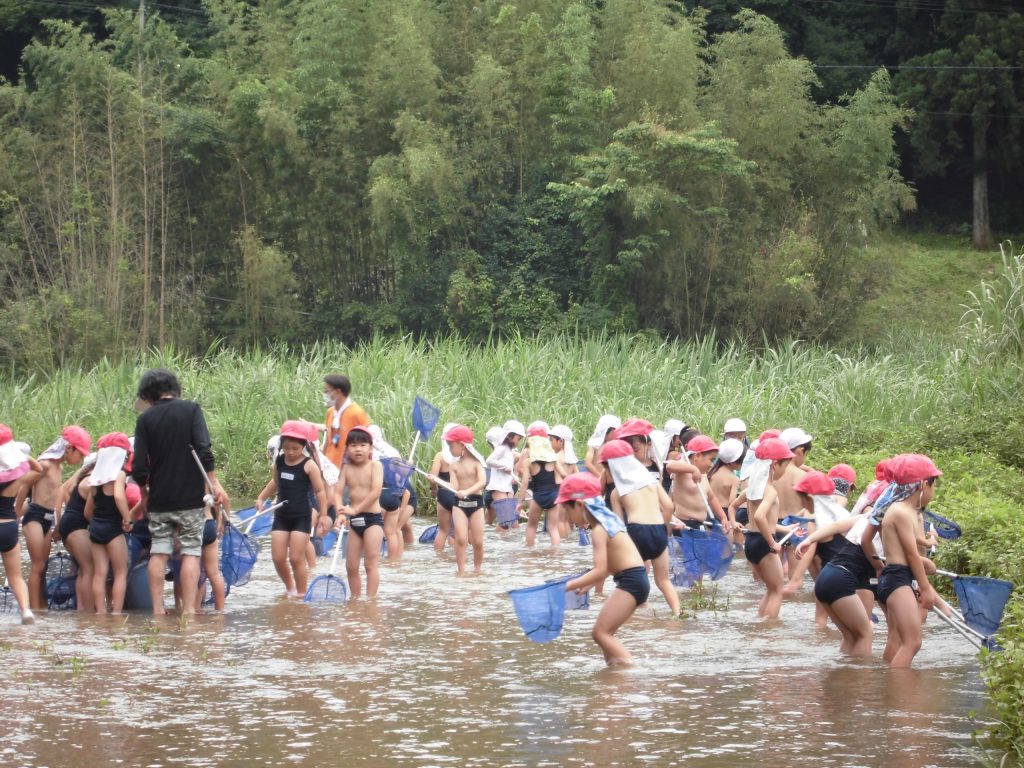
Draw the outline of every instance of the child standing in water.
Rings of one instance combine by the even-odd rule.
[[[527,547],[533,547],[542,514],[546,516],[546,525],[552,549],[557,549],[561,540],[558,506],[555,501],[561,479],[567,474],[551,444],[547,423],[538,420],[527,427],[527,448],[520,457],[521,472],[520,501],[522,506],[527,489],[533,493],[529,506],[527,528],[525,542]]]
[[[45,575],[53,539],[59,539],[59,531],[50,532],[56,526],[55,515],[60,512],[56,508],[63,482],[62,464],[79,465],[91,450],[91,436],[79,426],[68,426],[62,431],[61,436],[38,457],[41,474],[31,487],[23,489],[23,493],[28,492],[31,497],[22,516],[22,529],[31,562],[28,584],[30,603],[34,611],[47,607],[45,591]]]
[[[922,638],[921,610],[928,611],[937,603],[937,594],[927,579],[927,574],[935,571],[934,565],[919,548],[919,542],[925,539],[922,512],[934,497],[936,479],[942,474],[929,457],[918,454],[905,454],[891,459],[887,467],[893,481],[875,504],[871,516],[871,525],[867,526],[861,538],[866,543],[874,534],[875,527],[879,528],[887,562],[879,575],[877,597],[885,610],[888,629],[888,636],[884,657],[891,667],[909,667],[921,646]]]
[[[359,567],[362,559],[366,578],[366,594],[369,599],[375,597],[379,589],[381,543],[384,537],[384,521],[379,499],[383,486],[383,468],[380,462],[372,459],[372,437],[365,427],[356,426],[349,431],[346,442],[346,462],[342,467],[338,493],[349,492],[350,505],[341,507],[339,511],[348,520],[351,533],[347,544],[346,567],[350,591],[354,599],[361,595],[362,589]]]
[[[454,527],[457,576],[464,576],[466,572],[467,547],[471,542],[474,550],[474,573],[478,574],[482,571],[484,521],[482,492],[486,483],[485,462],[473,445],[473,433],[467,426],[456,424],[444,433],[443,438],[455,460],[452,464],[452,483],[455,487],[455,504],[452,511],[452,523]]]
[[[519,457],[517,450],[520,441],[525,435],[525,428],[521,423],[515,420],[509,420],[501,427],[496,429],[496,434],[500,434],[500,442],[493,446],[493,450],[487,458],[486,463],[490,473],[485,490],[490,492],[492,502],[499,500],[510,498],[514,495],[514,468]],[[518,520],[511,526],[518,527]]]
[[[601,649],[606,663],[610,666],[632,664],[632,655],[614,635],[639,606],[647,602],[650,586],[643,560],[621,520],[605,506],[601,497],[603,489],[599,480],[591,473],[578,473],[567,478],[560,487],[556,503],[561,504],[573,523],[581,527],[589,524],[592,528],[593,566],[588,572],[566,584],[566,590],[584,591],[595,585],[603,584],[608,575],[612,575],[616,586],[603,605],[592,630],[592,638]]]
[[[15,499],[40,476],[42,470],[37,461],[29,457],[14,443],[11,429],[6,424],[0,424],[0,550],[8,583],[19,605],[23,624],[34,624],[35,618],[29,603],[28,589],[21,572],[21,554],[18,522],[15,510]]]
[[[455,503],[455,495],[451,490],[439,484],[432,479],[431,484],[436,500],[437,532],[434,541],[435,552],[441,553],[446,545],[451,531],[452,513]],[[455,460],[446,442],[442,440],[442,446],[440,451],[435,455],[429,475],[447,484],[451,483],[451,467]],[[441,434],[445,434],[456,424],[452,423],[446,423]]]
[[[319,466],[307,454],[307,449],[315,454],[315,446],[309,445],[310,429],[304,421],[288,420],[282,426],[280,432],[280,453],[275,457],[272,477],[256,499],[257,508],[261,509],[267,500],[276,497],[285,506],[275,511],[271,535],[271,553],[276,572],[284,584],[286,597],[299,597],[305,595],[308,579],[308,550],[311,532],[320,513],[313,510],[310,501],[311,492],[316,495],[318,509],[325,513],[328,507],[325,488]]]
[[[57,503],[57,508],[60,512],[58,525],[60,537],[78,567],[76,582],[76,602],[78,611],[90,612],[94,610],[92,589],[93,573],[93,559],[89,534],[89,522],[85,516],[85,497],[88,493],[88,485],[86,481],[96,461],[96,454],[91,454],[83,460],[82,466],[62,487]]]
[[[98,452],[95,466],[87,481],[87,492],[84,515],[90,521],[89,530],[94,570],[92,587],[94,607],[97,613],[107,612],[106,587],[108,571],[112,571],[111,610],[115,615],[122,612],[127,582],[128,560],[127,540],[124,535],[133,525],[125,491],[126,479],[125,466],[130,460],[131,445],[127,436],[122,433],[110,433],[102,437],[97,444]]]

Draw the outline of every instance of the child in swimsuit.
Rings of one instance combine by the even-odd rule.
[[[88,528],[90,523],[85,517],[85,497],[88,492],[88,485],[86,481],[95,463],[96,453],[86,457],[81,468],[62,486],[57,503],[57,509],[61,510],[58,526],[59,535],[78,568],[76,580],[76,602],[78,611],[87,612],[94,612],[92,587],[93,575],[93,560]]]
[[[495,428],[496,440],[492,451],[485,461],[490,471],[485,490],[490,492],[491,502],[513,497],[515,490],[514,484],[515,480],[514,469],[519,456],[517,449],[520,441],[525,435],[525,427],[517,420],[510,420],[500,427]],[[494,521],[495,514],[492,507],[488,512],[488,521]],[[518,519],[510,526],[518,528]]]
[[[282,426],[280,432],[280,452],[274,459],[274,466],[271,479],[255,500],[259,510],[267,500],[275,497],[285,505],[274,512],[271,536],[271,554],[275,569],[285,587],[285,596],[299,597],[304,595],[308,584],[310,535],[322,510],[326,511],[328,507],[325,487],[319,465],[306,452],[316,453],[310,442],[311,436],[315,444],[316,433],[313,425],[296,420],[288,420]],[[318,511],[313,510],[310,501],[311,492],[316,495]]]
[[[596,619],[591,636],[601,649],[607,665],[632,665],[632,655],[614,635],[639,606],[647,602],[650,586],[642,558],[620,519],[603,504],[601,482],[590,473],[579,473],[566,478],[560,488],[556,503],[562,504],[573,523],[579,526],[590,524],[592,528],[593,566],[588,572],[566,584],[566,590],[583,591],[603,582],[610,573],[613,577],[616,587],[608,597]]]
[[[559,460],[550,440],[548,426],[545,422],[539,421],[530,424],[527,429],[527,446],[520,458],[521,474],[519,494],[522,506],[527,489],[533,493],[528,508],[528,518],[525,543],[528,548],[534,545],[542,514],[546,516],[546,525],[552,549],[559,547],[561,539],[559,507],[556,502],[559,484],[568,472]]]
[[[455,497],[453,492],[431,480],[431,488],[436,501],[437,527],[437,534],[434,540],[434,546],[435,552],[442,552],[451,534],[452,511],[455,503]],[[450,485],[451,479],[451,465],[455,461],[446,443],[442,442],[442,450],[435,455],[429,474],[434,477]],[[456,425],[448,422],[442,431],[442,435]]]
[[[457,569],[457,576],[464,576],[466,572],[467,546],[472,543],[474,553],[474,571],[477,575],[482,571],[484,519],[482,492],[486,483],[483,457],[473,447],[473,433],[467,426],[457,424],[444,433],[443,438],[456,461],[452,464],[452,485],[456,488],[455,501],[452,512],[452,522],[455,533],[455,549]]]
[[[37,460],[41,468],[41,475],[31,487],[25,489],[31,497],[24,509],[22,517],[22,530],[31,561],[28,583],[30,603],[33,609],[38,610],[47,607],[45,577],[52,541],[60,539],[55,514],[60,513],[56,508],[63,480],[62,473],[62,464],[78,465],[91,450],[91,436],[79,426],[68,426],[62,431],[61,436],[40,455]]]
[[[29,457],[14,443],[11,429],[6,425],[0,423],[0,550],[8,583],[19,605],[23,624],[34,624],[35,618],[29,603],[28,589],[21,571],[21,553],[18,522],[15,510],[16,497],[24,494],[24,489],[36,481],[42,471],[37,461]]]
[[[89,531],[94,569],[92,587],[94,608],[97,613],[106,613],[106,587],[108,571],[112,572],[111,610],[115,615],[122,612],[127,583],[128,561],[127,541],[124,534],[132,528],[133,523],[125,491],[126,479],[125,466],[130,463],[130,441],[124,433],[109,433],[97,442],[98,453],[95,467],[86,482],[87,488],[84,515],[89,521]]]
[[[383,468],[380,462],[372,459],[372,435],[363,427],[352,427],[346,439],[346,462],[342,467],[338,492],[349,491],[350,505],[340,508],[339,522],[343,517],[349,520],[350,537],[347,544],[346,567],[350,591],[353,598],[361,596],[362,588],[359,566],[362,559],[366,578],[366,593],[369,598],[376,597],[380,579],[379,569],[381,544],[384,537],[383,515],[379,500],[383,485]]]

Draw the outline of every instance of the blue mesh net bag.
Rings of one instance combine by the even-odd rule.
[[[413,465],[399,458],[384,458],[380,460],[383,467],[383,478],[385,487],[395,489],[404,489],[408,479],[414,470]]]
[[[257,560],[259,550],[259,546],[254,536],[243,534],[229,522],[226,522],[221,543],[220,566],[225,582],[228,587],[243,585],[248,582],[252,570]]]
[[[520,626],[527,638],[536,643],[547,643],[558,637],[562,629],[566,602],[566,594],[563,582],[553,582],[527,588],[512,590],[508,592],[512,600]]]
[[[788,515],[779,520],[779,525],[797,525],[805,528],[806,524],[814,522],[814,518],[809,518],[792,515]],[[794,548],[798,546],[806,539],[809,534],[805,532],[803,536],[795,533],[788,538],[786,543]]]
[[[578,542],[579,546],[591,546],[592,544],[591,535],[589,530],[585,528],[580,528],[579,531]]]
[[[590,591],[589,589],[582,593],[578,593],[574,591],[566,591],[565,596],[565,610],[571,610],[588,609],[590,605],[589,601]],[[548,579],[545,583],[558,583],[563,585],[563,590],[566,583],[584,574],[580,573],[565,576],[554,579]]]
[[[927,509],[922,509],[923,516],[932,523],[939,537],[949,540],[953,540],[959,538],[962,534],[962,530],[957,523],[949,519],[936,514]]]
[[[1012,582],[982,577],[956,576],[952,580],[961,611],[968,626],[987,637],[994,635],[998,630],[1006,604],[1010,597],[1013,587]]]
[[[0,613],[19,613],[20,609],[15,596],[10,587],[5,585],[0,590]]]
[[[51,556],[48,562],[45,580],[45,593],[49,610],[72,610],[77,607],[76,586],[77,569],[72,558],[67,553],[60,551]]]
[[[328,574],[319,576],[310,584],[304,596],[304,602],[343,603],[347,601],[349,596],[347,586],[342,580],[333,575],[342,547],[343,537],[335,542],[333,559]]]
[[[248,535],[256,537],[262,536],[270,533],[273,523],[273,513],[268,513],[257,516],[257,509],[253,506],[238,511],[237,515],[242,525],[242,529]]]
[[[436,538],[438,531],[438,525],[434,524],[429,526],[420,534],[419,543],[424,544],[428,544],[433,543]]]
[[[670,578],[675,586],[689,587],[704,577],[709,577],[713,580],[721,579],[727,572],[733,558],[734,551],[729,538],[717,527],[710,530],[700,530],[686,529],[671,537],[669,543]]]
[[[500,499],[493,502],[497,523],[506,526],[517,523],[519,519],[518,501],[515,497],[511,498]]]

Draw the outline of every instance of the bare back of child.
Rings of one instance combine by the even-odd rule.
[[[678,594],[671,581],[668,548],[668,526],[674,505],[659,482],[621,496],[614,490],[611,497],[613,510],[626,522],[627,531],[642,559],[651,562],[655,583],[663,595],[673,615],[678,615],[680,608]]]

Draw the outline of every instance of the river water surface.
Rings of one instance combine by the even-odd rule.
[[[784,605],[780,621],[757,620],[758,590],[741,558],[717,587],[718,610],[703,609],[687,620],[669,620],[661,594],[652,590],[650,607],[637,612],[619,633],[638,664],[629,670],[607,670],[589,634],[599,604],[567,614],[562,636],[547,645],[532,644],[521,634],[506,591],[588,568],[591,550],[570,544],[553,554],[541,535],[537,550],[524,550],[521,531],[502,537],[488,530],[483,577],[455,579],[453,554],[437,556],[429,546],[413,545],[399,565],[384,565],[379,598],[326,607],[285,600],[270,562],[267,539],[250,583],[231,592],[223,615],[205,614],[188,623],[138,614],[117,617],[51,613],[22,628],[15,615],[0,615],[3,668],[0,677],[5,736],[0,742],[0,757],[6,766],[126,765],[601,766],[666,765],[733,766],[968,766],[972,713],[985,709],[985,694],[972,649],[950,629],[928,622],[923,650],[911,670],[888,670],[879,659],[885,628],[876,636],[876,659],[858,663],[839,658],[837,632],[815,630],[810,592]],[[319,573],[326,572],[330,558],[321,558]],[[417,536],[427,522],[415,521]]]

